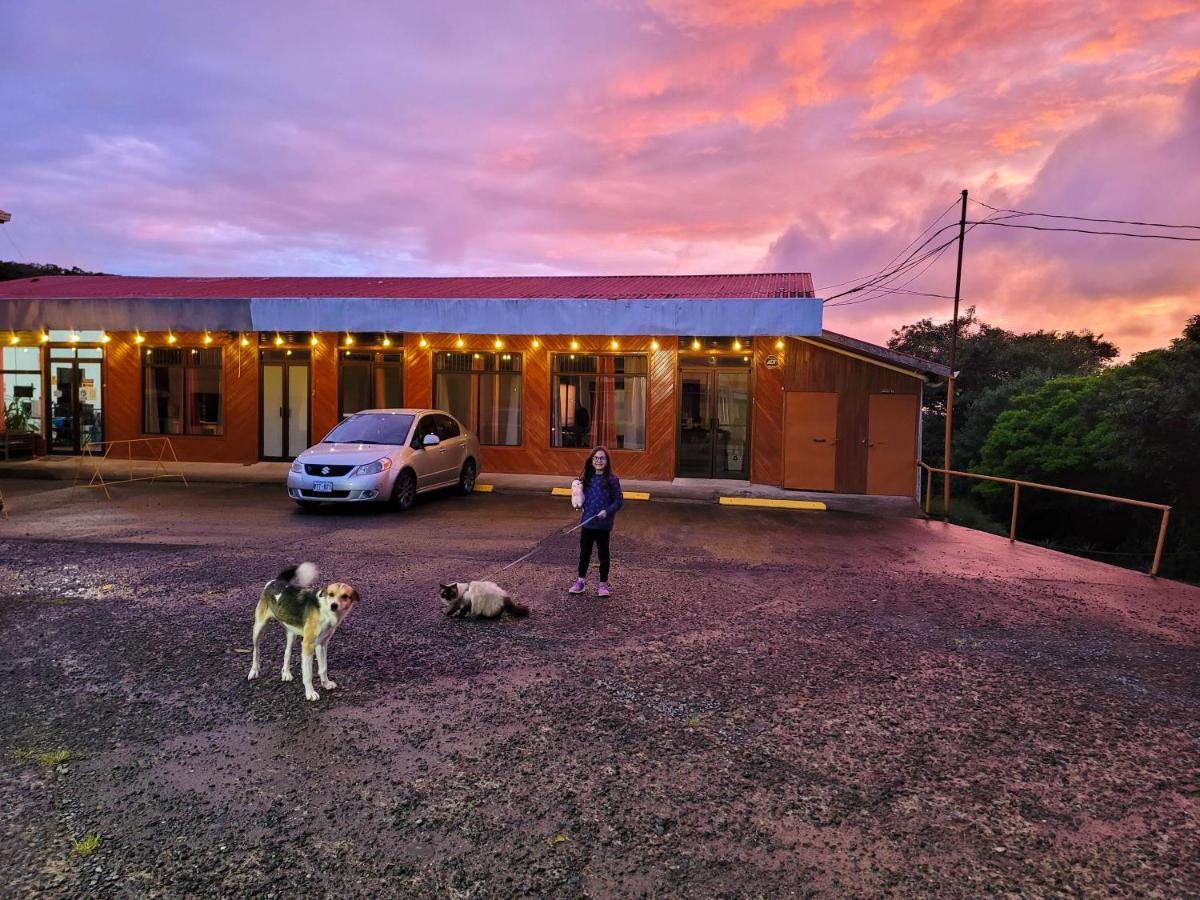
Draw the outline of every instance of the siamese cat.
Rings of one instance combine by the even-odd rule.
[[[493,582],[485,581],[473,581],[468,583],[449,583],[440,585],[440,595],[445,614],[449,616],[465,617],[469,614],[473,618],[497,618],[506,610],[516,617],[526,617],[529,613],[528,607],[514,602],[506,592]]]

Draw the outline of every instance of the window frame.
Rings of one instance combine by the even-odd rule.
[[[520,447],[524,445],[524,430],[525,358],[522,352],[503,350],[439,350],[432,353],[433,406],[437,409],[442,410],[475,436],[482,447],[495,447],[499,448]],[[515,376],[519,379],[517,418],[517,439],[515,443],[490,443],[484,441],[479,420],[482,413],[482,405],[479,401],[483,376],[498,377],[502,375]],[[438,378],[440,374],[462,375],[470,378],[472,403],[476,421],[470,422],[459,419],[443,403],[444,398],[438,397]],[[455,370],[442,367],[438,361],[446,354],[459,354],[492,358],[493,367],[476,370]],[[518,362],[517,371],[502,371],[494,365],[504,356],[514,357]]]
[[[140,362],[140,379],[139,392],[141,397],[140,434],[154,437],[187,438],[225,438],[227,421],[227,388],[225,374],[226,357],[224,345],[212,346],[153,347],[145,348],[147,352],[139,352]],[[156,368],[170,369],[178,367],[182,373],[182,399],[180,413],[183,430],[175,433],[161,430],[156,432],[147,430],[147,388],[146,381],[148,370]],[[213,369],[219,374],[220,419],[218,423],[219,430],[214,432],[190,431],[191,403],[187,374],[188,369]],[[181,364],[155,364],[150,361],[153,353],[162,350],[177,350],[183,355]],[[191,364],[190,360],[200,358],[191,351],[219,354],[219,363],[215,365],[205,365]]]
[[[351,350],[340,346],[337,353],[338,363],[338,421],[363,410],[348,412],[344,409],[345,371],[346,367],[367,369],[372,401],[379,400],[375,395],[375,372],[377,368],[394,368],[400,372],[400,405],[396,407],[382,407],[375,403],[363,409],[389,408],[404,409],[405,381],[405,355],[402,348],[391,349],[367,348],[360,350]],[[358,353],[370,353],[372,358],[368,360],[351,359],[347,362],[347,356]],[[391,354],[399,358],[395,360],[383,360],[378,357]]]
[[[645,381],[645,394],[642,430],[645,437],[642,448],[606,447],[610,452],[633,453],[646,453],[649,448],[649,414],[651,402],[651,353],[634,351],[555,351],[550,353],[549,376],[549,429],[548,440],[550,449],[571,451],[590,450],[594,445],[586,447],[567,447],[554,444],[557,402],[556,379],[562,376],[593,376],[598,379],[611,376],[598,370],[594,372],[560,372],[556,361],[561,357],[594,357],[598,359],[604,357],[621,358],[638,357],[644,360],[646,372],[637,374],[612,373],[611,377],[639,378]],[[588,427],[594,440],[595,429],[593,421]]]

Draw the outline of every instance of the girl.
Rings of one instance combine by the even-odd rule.
[[[598,549],[600,579],[597,596],[603,598],[611,596],[608,580],[609,568],[609,541],[615,516],[622,506],[623,498],[619,480],[612,469],[607,449],[600,445],[593,449],[584,466],[581,478],[584,497],[580,520],[587,523],[580,531],[580,554],[576,579],[569,589],[570,594],[584,593],[587,573],[591,560],[593,545]]]

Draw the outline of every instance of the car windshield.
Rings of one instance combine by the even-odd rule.
[[[377,413],[352,415],[341,422],[325,437],[323,443],[344,443],[404,445],[414,417],[408,414],[385,414]]]

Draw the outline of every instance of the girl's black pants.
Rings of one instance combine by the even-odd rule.
[[[586,527],[581,529],[579,562],[577,575],[585,579],[592,556],[593,546],[597,548],[599,560],[599,575],[600,581],[604,582],[608,581],[610,558],[609,545],[611,530],[605,529],[591,529]]]

